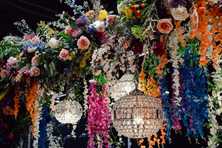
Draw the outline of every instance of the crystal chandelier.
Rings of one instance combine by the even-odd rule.
[[[125,136],[129,138],[144,138],[149,137],[158,132],[158,130],[162,127],[163,123],[162,103],[161,102],[160,98],[156,98],[152,97],[144,96],[142,92],[134,91],[129,95],[122,98],[115,103],[113,107],[113,124],[119,135],[121,135]]]
[[[76,125],[77,123],[80,119],[82,115],[82,108],[80,104],[76,101],[70,100],[64,100],[60,102],[56,105],[55,106],[55,110],[54,114],[56,119],[61,123],[66,124],[71,124]]]

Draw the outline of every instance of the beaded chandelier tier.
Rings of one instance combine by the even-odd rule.
[[[144,95],[143,93],[136,90],[136,91],[132,92],[130,95],[123,97],[117,101],[116,102],[113,107],[113,124],[119,135],[122,135],[129,138],[144,138],[148,137],[148,138],[154,134],[156,134],[163,124],[163,116],[161,99],[159,98],[149,97]]]

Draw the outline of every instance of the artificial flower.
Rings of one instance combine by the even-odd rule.
[[[60,43],[59,40],[58,40],[55,38],[51,38],[48,42],[48,46],[51,48],[58,48]]]
[[[117,17],[116,15],[109,15],[107,18],[107,22],[109,25],[113,25],[116,21]]]
[[[9,76],[9,71],[8,71],[5,69],[1,69],[0,74],[0,78],[5,78]]]
[[[88,21],[88,17],[86,16],[80,16],[76,21],[77,26],[81,27],[87,25],[89,20]]]
[[[93,26],[96,30],[98,32],[104,32],[105,30],[105,22],[103,21],[96,21],[92,24]]]
[[[99,12],[98,19],[102,21],[106,19],[108,16],[108,12],[105,10],[100,10]]]
[[[40,69],[38,67],[34,66],[30,69],[30,76],[35,77],[39,76],[40,74]]]
[[[61,60],[65,61],[69,59],[70,57],[69,50],[63,48],[60,52],[59,57]]]
[[[182,21],[186,20],[189,16],[188,11],[187,13],[187,8],[183,6],[180,6],[176,8],[172,8],[170,9],[171,13],[171,14],[175,20]]]
[[[67,28],[66,26],[65,33],[73,37],[75,37],[79,36],[82,32],[83,31],[79,28],[75,28],[75,29],[69,26]]]
[[[84,36],[82,36],[78,39],[77,44],[78,48],[82,50],[85,50],[89,48],[90,44],[90,42],[88,38]]]
[[[171,32],[173,28],[173,25],[171,19],[162,19],[158,21],[157,27],[158,31],[164,34],[167,34]]]
[[[31,40],[32,44],[37,44],[41,41],[40,40],[38,36],[34,36]]]
[[[215,4],[219,2],[221,0],[209,0],[207,1],[213,4]]]
[[[37,66],[39,63],[39,56],[38,55],[34,55],[36,56],[32,57],[31,63],[33,66]]]
[[[36,35],[34,34],[25,34],[23,37],[24,40],[30,40]]]
[[[27,50],[28,53],[32,53],[36,51],[36,48],[32,47],[28,47]]]
[[[15,57],[10,57],[9,59],[8,57],[7,64],[5,64],[9,67],[12,67],[16,65],[18,61]]]
[[[95,14],[95,11],[93,10],[89,10],[89,11],[85,13],[85,17],[86,16],[91,19],[94,18]]]

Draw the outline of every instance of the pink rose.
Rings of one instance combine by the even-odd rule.
[[[31,40],[32,43],[35,44],[36,44],[40,42],[40,40],[38,36],[34,36]]]
[[[25,34],[23,37],[24,40],[30,40],[36,35],[34,34]]]
[[[39,57],[40,56],[36,55],[33,57],[32,58],[31,62],[33,66],[37,66],[39,63]]]
[[[115,15],[109,15],[107,18],[107,20],[108,24],[112,25],[116,22],[117,16]]]
[[[157,28],[159,32],[166,34],[170,33],[172,31],[173,27],[171,20],[172,19],[163,19],[159,20],[159,21],[157,25]]]
[[[63,49],[60,51],[59,58],[64,61],[65,61],[69,59],[70,58],[69,51],[67,49]]]
[[[12,67],[16,65],[18,61],[17,60],[15,57],[11,57],[7,60],[7,64],[5,64],[9,67]]]
[[[30,76],[35,77],[39,76],[40,74],[40,69],[38,67],[34,66],[30,69]]]
[[[90,42],[88,38],[84,36],[82,36],[78,39],[77,44],[78,48],[84,50],[89,48],[90,44]]]
[[[79,36],[82,32],[80,28],[76,28],[74,29],[69,26],[69,28],[68,26],[65,30],[65,33],[73,37],[75,37]]]

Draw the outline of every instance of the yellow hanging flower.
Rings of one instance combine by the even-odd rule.
[[[99,20],[101,21],[105,20],[108,16],[108,12],[105,10],[100,10],[98,17]]]

